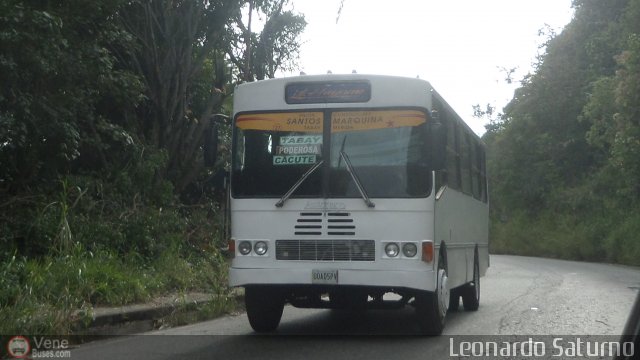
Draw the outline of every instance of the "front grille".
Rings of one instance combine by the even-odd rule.
[[[317,212],[302,212],[294,225],[294,235],[305,235],[315,236],[322,235],[324,230],[326,230],[326,235],[343,236],[356,236],[356,227],[350,213],[346,212],[331,212],[327,213]]]
[[[375,242],[372,240],[276,240],[276,260],[301,260],[324,261],[375,261]]]
[[[327,235],[355,235],[355,226],[353,223],[353,219],[349,217],[350,213],[334,212],[332,213],[328,213],[328,222],[327,229],[328,227]]]
[[[297,221],[295,228],[294,235],[321,235],[322,225],[322,213],[318,212],[304,212],[299,215],[301,216]]]

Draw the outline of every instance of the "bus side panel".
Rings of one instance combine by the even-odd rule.
[[[478,246],[481,276],[485,274],[488,264],[488,205],[458,191],[446,188],[435,204],[435,225],[436,241],[439,245],[444,241],[447,250],[448,272],[450,288],[455,288],[472,280],[473,274],[474,248]]]
[[[486,244],[480,244],[479,247],[479,257],[480,275],[482,276],[486,275],[487,270],[490,265],[489,249],[488,240]],[[487,239],[488,239],[488,229],[487,231]]]

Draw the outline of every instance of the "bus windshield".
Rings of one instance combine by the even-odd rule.
[[[428,196],[431,191],[431,180],[425,159],[426,139],[426,112],[418,110],[368,110],[366,111],[299,112],[256,114],[241,114],[236,117],[234,135],[232,189],[234,197],[282,197],[311,167],[327,158],[322,165],[302,182],[291,197],[316,197],[359,198],[361,195],[342,157],[341,152],[348,156],[355,172],[368,196],[375,198],[403,198]],[[322,130],[330,126],[329,136]]]

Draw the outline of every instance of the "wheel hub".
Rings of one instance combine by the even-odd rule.
[[[450,293],[447,284],[448,279],[446,271],[443,269],[439,269],[438,274],[438,301],[440,312],[444,315],[448,309]]]
[[[474,287],[477,300],[478,299],[479,299],[480,294],[479,277],[479,271],[476,267],[476,270],[474,276]]]

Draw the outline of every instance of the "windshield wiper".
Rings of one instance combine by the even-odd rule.
[[[366,205],[371,208],[375,207],[375,205],[370,199],[364,188],[361,183],[352,165],[348,156],[345,151],[341,151],[340,154],[341,158],[345,160],[344,161],[347,167],[349,174],[350,174]]]
[[[275,205],[275,206],[279,208],[283,206],[286,201],[301,184],[318,168],[323,164],[324,160],[321,160],[304,173],[299,179],[282,197]]]

